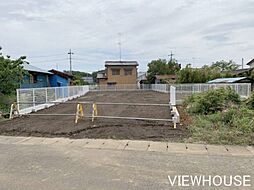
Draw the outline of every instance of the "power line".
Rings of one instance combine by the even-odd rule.
[[[87,65],[95,65],[100,66],[103,64],[96,62],[98,61],[89,61],[85,62],[86,66]],[[76,60],[75,58],[75,64],[76,62],[79,63],[85,63],[83,62],[85,61],[80,60]]]
[[[32,62],[38,63],[51,62],[55,61],[53,62],[59,61],[68,60],[68,58],[64,58],[66,59],[60,59],[46,60],[38,61],[34,61]]]
[[[49,54],[51,55],[47,55],[33,56],[26,56],[29,58],[33,58],[34,59],[38,58],[51,57],[61,56],[62,55],[63,56],[65,54]]]
[[[89,61],[89,59],[79,58],[72,58],[72,60],[80,60]]]

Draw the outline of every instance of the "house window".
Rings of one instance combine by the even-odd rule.
[[[120,69],[112,69],[112,75],[120,75]]]
[[[126,75],[132,75],[132,69],[124,69],[125,76]]]
[[[36,74],[30,74],[30,83],[32,84],[33,83],[37,83],[38,82],[38,78]]]

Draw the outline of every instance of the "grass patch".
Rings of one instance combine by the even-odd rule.
[[[213,144],[250,145],[254,145],[254,109],[252,109],[252,100],[248,100],[243,102],[239,102],[237,96],[231,91],[227,89],[223,90],[219,89],[215,89],[201,94],[194,95],[185,102],[186,110],[191,118],[191,123],[188,128],[190,133],[190,137],[185,141],[190,142],[196,142]],[[223,95],[218,98],[218,94]],[[249,97],[253,99],[253,96]]]
[[[211,144],[226,144],[249,145],[254,145],[254,110],[249,110],[245,108],[235,109],[237,108],[232,108],[224,113],[217,113],[208,115],[204,115],[192,116],[194,122],[189,126],[189,130],[192,137],[187,140],[189,142],[203,142]]]

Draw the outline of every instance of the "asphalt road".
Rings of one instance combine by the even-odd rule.
[[[186,153],[175,153],[171,152],[167,153],[160,152],[114,149],[86,148],[82,146],[78,146],[81,141],[72,142],[67,145],[63,143],[25,143],[30,141],[13,138],[10,141],[5,139],[0,140],[0,190],[14,190],[18,189],[23,190],[52,190],[91,189],[95,190],[100,189],[107,189],[111,190],[118,189],[198,189],[230,189],[225,187],[192,187],[185,188],[175,186],[171,187],[167,176],[182,175],[250,175],[252,187],[241,187],[237,189],[254,189],[254,156],[248,155],[226,155],[206,154],[198,153],[194,154]],[[30,142],[39,142],[37,139]]]

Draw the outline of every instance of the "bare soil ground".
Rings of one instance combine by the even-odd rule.
[[[4,135],[25,136],[65,137],[76,138],[102,138],[125,139],[147,140],[166,141],[179,141],[187,136],[186,127],[180,126],[174,130],[172,122],[160,121],[144,121],[96,118],[92,123],[90,118],[79,120],[78,124],[74,124],[75,116],[58,116],[50,115],[51,114],[75,114],[77,104],[60,104],[38,112],[37,113],[48,114],[48,116],[25,116],[0,123],[0,134]],[[140,103],[154,103],[167,104],[169,101],[169,94],[150,91],[126,91],[124,92],[89,92],[84,96],[69,102],[85,101],[104,102]],[[171,118],[169,107],[149,106],[108,105],[98,105],[98,115],[132,117],[147,117],[162,119],[167,119]],[[92,110],[91,105],[84,104],[85,114],[91,115]]]

